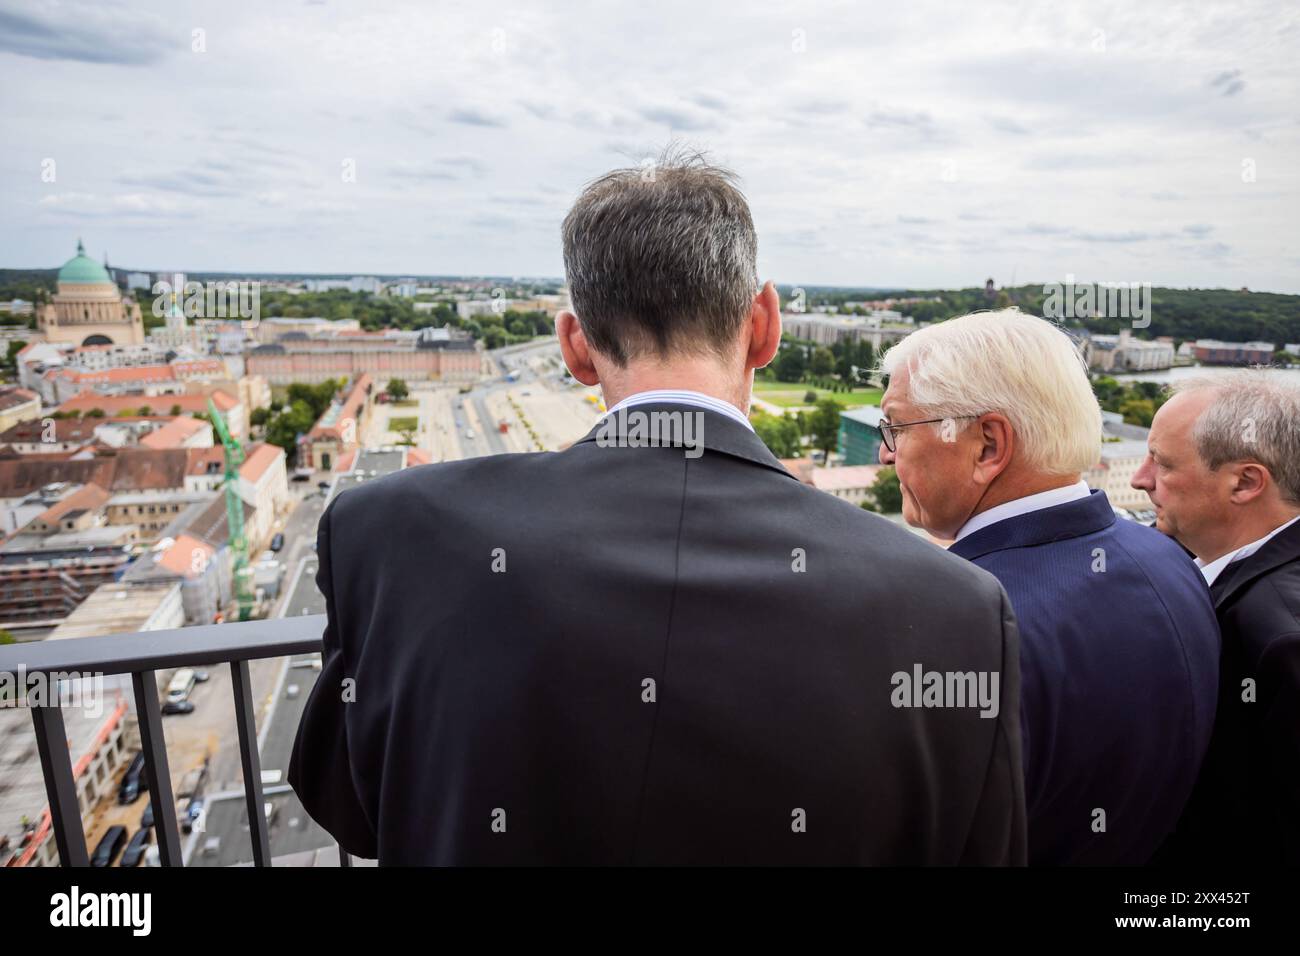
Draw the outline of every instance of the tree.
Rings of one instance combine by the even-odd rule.
[[[901,488],[896,471],[893,467],[885,467],[878,474],[869,492],[875,510],[883,514],[895,514],[901,512],[903,502]]]
[[[8,345],[7,354],[3,362],[5,367],[11,369],[16,367],[16,354],[29,343],[23,340],[11,340]]]
[[[254,408],[250,415],[250,424],[254,426],[262,426],[267,422],[271,415],[270,409],[265,407]]]
[[[774,367],[775,376],[779,381],[790,382],[798,382],[802,380],[806,369],[806,359],[803,348],[797,345],[789,345],[782,348]]]
[[[786,416],[774,416],[759,412],[750,419],[756,433],[773,454],[779,458],[788,458],[799,457],[801,450],[801,436],[798,426],[794,420]]]
[[[823,451],[828,458],[831,452],[837,447],[840,423],[841,409],[838,403],[828,397],[818,402],[811,416],[810,426],[814,447]]]
[[[818,347],[813,354],[810,367],[813,375],[824,376],[831,374],[834,370],[835,363],[833,354],[828,348]]]
[[[178,404],[173,404],[170,409],[169,414],[173,416],[178,416],[182,414],[182,407]]]
[[[814,390],[811,389],[805,392],[804,399],[804,404],[812,405],[816,403],[818,399],[818,393]]]
[[[386,391],[393,400],[398,401],[404,400],[408,397],[409,393],[408,387],[402,379],[396,378],[391,378],[387,384]]]

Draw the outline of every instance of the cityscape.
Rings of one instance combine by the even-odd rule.
[[[113,268],[92,259],[78,240],[75,254],[36,289],[40,299],[4,302],[10,381],[0,392],[0,483],[5,539],[0,546],[0,625],[7,641],[20,644],[326,613],[315,579],[315,523],[333,495],[399,470],[478,456],[561,451],[596,426],[606,408],[600,390],[574,381],[546,329],[569,303],[562,282],[359,277],[214,280]],[[750,417],[784,465],[802,483],[902,523],[896,478],[879,460],[880,392],[873,359],[909,334],[943,295],[886,295],[869,299],[800,291],[783,317],[783,354],[757,379]],[[254,861],[227,669],[211,665],[160,671],[166,744],[187,866],[232,866]],[[96,707],[66,710],[69,744],[87,845],[112,865],[159,865],[159,847],[150,841],[152,809],[142,778],[139,719],[130,686],[109,680]],[[320,669],[319,654],[251,661],[269,845],[275,862],[296,866],[338,861],[338,847],[303,811],[283,777],[302,705]],[[1097,380],[1136,395],[1149,382],[1196,366],[1277,364],[1281,375],[1300,375],[1300,343],[1140,337],[1131,330],[1092,334],[1081,324],[1077,347]],[[1,709],[0,851],[9,867],[59,864],[42,771],[25,709]],[[1138,405],[1105,412],[1102,456],[1084,476],[1128,520],[1151,522],[1150,500],[1130,482],[1146,456],[1149,418]],[[358,319],[299,315],[318,296],[333,296],[331,307],[398,301],[419,327],[363,327]],[[265,315],[207,317],[211,287],[255,289]],[[1015,294],[989,281],[974,294],[993,306]]]

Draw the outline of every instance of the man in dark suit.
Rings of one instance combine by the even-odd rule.
[[[670,158],[652,170],[616,170],[587,187],[564,222],[564,255],[574,309],[556,319],[562,353],[576,379],[602,388],[611,413],[584,438],[560,453],[504,455],[414,468],[350,490],[334,499],[319,523],[319,584],[328,605],[322,669],[299,728],[288,777],[306,808],[349,852],[390,864],[923,863],[1024,863],[1016,624],[998,581],[891,523],[802,484],[782,468],[747,422],[753,371],[771,361],[780,343],[779,296],[755,277],[756,240],[746,202],[727,173],[694,158]]]
[[[1179,383],[1172,398],[1157,413],[1149,436],[1149,457],[1133,478],[1133,485],[1147,491],[1157,512],[1157,526],[1193,551],[1209,585],[1224,638],[1217,722],[1205,766],[1178,830],[1161,852],[1160,862],[1229,864],[1300,863],[1300,388],[1260,371],[1241,371]]]
[[[1211,736],[1220,639],[1205,583],[1190,558],[1167,536],[1116,515],[1104,492],[1089,489],[1079,476],[1100,459],[1101,414],[1079,355],[1067,334],[1043,319],[1008,310],[960,317],[917,331],[886,353],[882,369],[891,376],[882,404],[882,460],[896,466],[908,520],[955,542],[950,550],[996,575],[1006,588],[1020,625],[1024,751],[1030,864],[1141,864],[1147,862],[1174,826],[1188,798]]]

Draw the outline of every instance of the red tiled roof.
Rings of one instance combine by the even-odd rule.
[[[214,474],[224,473],[224,449],[219,445],[209,447],[184,449],[187,453],[186,476]],[[208,467],[213,461],[222,466],[214,471]]]
[[[152,408],[169,408],[179,406],[183,414],[207,414],[207,397],[201,394],[181,394],[154,396],[126,395],[105,396],[86,389],[59,406],[61,411],[86,412],[99,408],[109,417],[124,409],[138,409],[145,406]],[[228,412],[239,404],[237,399],[220,389],[215,389],[210,396],[220,412]]]
[[[182,415],[174,418],[160,428],[150,432],[142,437],[139,442],[141,447],[154,448],[178,448],[183,446],[183,442],[207,426],[207,423],[191,417]]]
[[[54,524],[66,513],[75,509],[97,510],[105,504],[111,496],[107,491],[96,484],[90,483],[69,494],[36,517],[33,521],[48,524]]]
[[[273,463],[278,459],[284,456],[284,450],[277,446],[267,443],[258,443],[248,454],[239,471],[241,477],[250,482],[256,483]]]
[[[196,537],[186,534],[181,534],[175,540],[157,559],[156,564],[170,571],[187,578],[201,575],[215,552],[213,546]]]
[[[51,483],[65,481],[81,484],[93,483],[112,492],[183,488],[186,473],[187,449],[174,449],[106,448],[89,458],[76,460],[57,454],[32,454],[0,461],[0,497],[20,497]]]
[[[311,430],[308,437],[312,439],[326,437],[343,438],[343,423],[351,419],[354,423],[359,410],[365,402],[366,394],[372,383],[369,373],[363,373],[357,378],[330,425],[322,425],[319,420]],[[322,418],[329,414],[328,409]]]
[[[85,371],[70,369],[62,369],[62,376],[77,383],[90,386],[98,384],[110,384],[126,382],[147,382],[152,383],[176,380],[176,376],[171,365],[143,365],[109,369]]]
[[[103,423],[104,419],[52,418],[53,432],[49,443],[82,442],[91,442],[94,438],[94,428],[99,424]],[[46,421],[41,419],[29,419],[13,426],[0,434],[0,442],[28,444],[45,442],[47,429]]]
[[[39,397],[36,393],[20,387],[13,386],[0,389],[0,410],[5,410],[29,403],[34,401],[39,402]]]

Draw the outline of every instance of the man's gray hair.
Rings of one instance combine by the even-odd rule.
[[[702,154],[669,147],[656,163],[611,171],[589,184],[566,216],[562,229],[565,271],[574,311],[590,346],[620,365],[642,356],[728,354],[758,292],[756,235],[748,206],[732,172],[707,162]]]
[[[1300,503],[1300,386],[1286,382],[1262,369],[1250,369],[1197,377],[1176,383],[1170,390],[1175,394],[1213,389],[1214,399],[1199,416],[1193,428],[1192,436],[1199,455],[1208,468],[1216,469],[1228,462],[1247,460],[1257,462],[1267,469],[1284,499],[1293,503]]]

